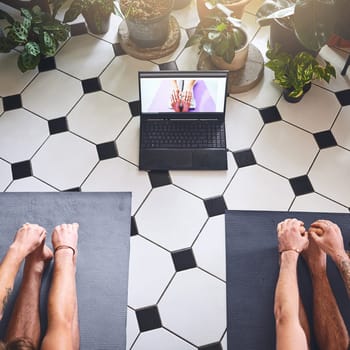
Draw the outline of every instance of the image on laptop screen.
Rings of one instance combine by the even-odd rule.
[[[213,72],[204,74],[199,72],[187,73],[175,72],[171,73],[161,72],[153,72],[151,73],[140,73],[140,88],[141,110],[142,114],[167,113],[180,113],[184,112],[195,113],[223,113],[225,109],[226,91],[226,84],[227,76],[221,72],[217,74]]]

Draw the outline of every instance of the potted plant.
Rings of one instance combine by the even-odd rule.
[[[200,22],[196,28],[195,33],[191,36],[186,44],[187,47],[197,44],[200,52],[204,52],[209,55],[214,65],[218,68],[233,71],[241,69],[245,64],[247,59],[249,42],[247,33],[243,28],[239,20],[233,20],[223,15],[216,15]]]
[[[345,0],[324,1],[316,0],[267,0],[261,5],[256,14],[258,23],[263,26],[266,25],[271,25],[270,43],[274,45],[277,41],[287,50],[293,53],[293,49],[289,50],[287,45],[292,41],[300,42],[304,48],[317,52],[325,45],[332,34],[335,33],[339,34],[345,38],[350,38],[349,18],[350,14],[350,8],[349,3]],[[287,32],[293,33],[294,37],[286,37],[279,38],[279,34]],[[294,51],[298,51],[300,48],[296,47]]]
[[[115,13],[115,6],[113,0],[73,0],[69,8],[65,13],[64,18],[65,23],[74,21],[80,14],[82,14],[86,22],[89,31],[95,34],[103,34],[107,32],[109,28],[110,18],[112,13]]]
[[[218,4],[222,4],[223,5],[233,12],[232,15],[237,18],[242,18],[244,9],[245,7],[251,0],[197,0],[197,9],[200,20],[203,20],[209,16],[210,16],[211,10],[217,6]]]
[[[53,14],[49,13],[43,12],[39,6],[34,6],[32,10],[25,9],[21,9],[22,20],[17,21],[4,11],[0,10],[0,18],[5,20],[9,23],[3,30],[3,34],[0,38],[0,52],[9,52],[13,49],[19,47],[20,49],[20,54],[18,58],[17,65],[22,72],[35,68],[39,63],[42,57],[46,57],[53,56],[56,52],[60,42],[65,41],[69,35],[69,26],[54,18],[55,12]]]
[[[169,34],[169,26],[170,14],[173,8],[174,0],[119,0],[120,14],[125,18],[130,38],[139,48],[152,48],[162,46],[167,39]]]
[[[315,57],[308,52],[304,51],[298,53],[294,56],[289,53],[280,50],[279,44],[272,48],[268,43],[268,48],[266,55],[269,60],[265,65],[274,72],[274,82],[283,88],[283,95],[288,102],[297,102],[301,100],[305,92],[307,92],[311,86],[311,81],[317,79],[325,80],[328,83],[331,77],[335,77],[336,75],[335,69],[329,62],[325,61],[325,65],[321,65],[316,59]]]

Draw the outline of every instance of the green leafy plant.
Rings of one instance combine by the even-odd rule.
[[[279,85],[284,89],[290,90],[289,96],[296,98],[302,95],[304,91],[304,86],[308,84],[313,80],[318,79],[323,80],[329,83],[331,77],[336,77],[336,72],[334,67],[329,62],[325,61],[325,66],[321,65],[316,59],[316,58],[309,53],[304,51],[298,53],[294,57],[288,53],[280,51],[280,45],[276,45],[272,49],[268,43],[268,48],[266,55],[269,60],[265,65],[274,72],[274,82]]]
[[[196,28],[195,32],[189,39],[186,44],[186,48],[193,45],[199,45],[200,52],[204,51],[210,56],[218,56],[224,59],[224,62],[231,63],[234,57],[236,51],[244,47],[248,40],[246,32],[238,25],[233,24],[226,16],[220,15],[215,15],[200,22]]]
[[[21,9],[22,21],[17,21],[5,12],[0,10],[0,19],[4,19],[8,22],[8,26],[4,27],[3,32],[3,36],[0,36],[0,52],[9,52],[16,47],[20,47],[21,51],[17,62],[19,69],[23,72],[34,68],[39,64],[41,57],[46,57],[53,56],[56,52],[60,42],[65,41],[69,35],[69,27],[53,17],[53,15],[42,11],[39,6],[34,6],[32,10],[25,9]]]
[[[66,23],[74,21],[81,13],[85,18],[90,15],[94,22],[98,31],[102,31],[103,23],[106,17],[113,13],[116,13],[115,5],[113,0],[73,0],[69,8],[65,13],[63,21]]]

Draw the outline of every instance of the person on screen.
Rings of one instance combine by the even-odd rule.
[[[344,282],[350,299],[350,259],[345,250],[341,232],[338,226],[329,220],[319,220],[313,223],[307,232],[302,221],[295,219],[287,219],[277,225],[277,231],[280,256],[280,269],[275,294],[275,300],[274,311],[276,323],[276,350],[306,350],[310,348],[310,331],[305,311],[299,295],[297,276],[297,262],[301,252],[310,270],[313,288],[313,312],[315,336],[320,350],[347,350],[350,345],[348,332],[329,283],[326,271],[327,254],[332,258],[339,270]]]
[[[196,80],[185,80],[183,86],[185,87],[181,90],[180,88],[177,80],[173,80],[171,81],[172,85],[172,90],[170,98],[172,107],[175,112],[188,112],[191,107],[192,100],[194,99],[193,88],[196,83]]]
[[[78,312],[75,275],[76,271],[78,232],[79,225],[75,223],[56,226],[52,234],[53,253],[45,243],[46,235],[45,229],[39,225],[26,223],[17,232],[14,239],[0,265],[0,319],[1,321],[8,299],[12,292],[16,275],[23,261],[25,261],[23,271],[23,278],[7,330],[5,341],[0,343],[0,350],[32,350],[41,348],[43,350],[78,350],[80,345],[78,318]],[[40,331],[39,300],[41,281],[45,268],[54,257],[53,275],[48,300],[48,328],[40,348]]]

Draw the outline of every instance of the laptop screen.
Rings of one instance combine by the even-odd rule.
[[[176,117],[191,116],[198,118],[219,114],[223,115],[225,111],[227,76],[227,72],[223,71],[197,71],[193,72],[169,71],[161,71],[157,72],[139,72],[139,89],[142,115],[149,114],[176,114]]]

